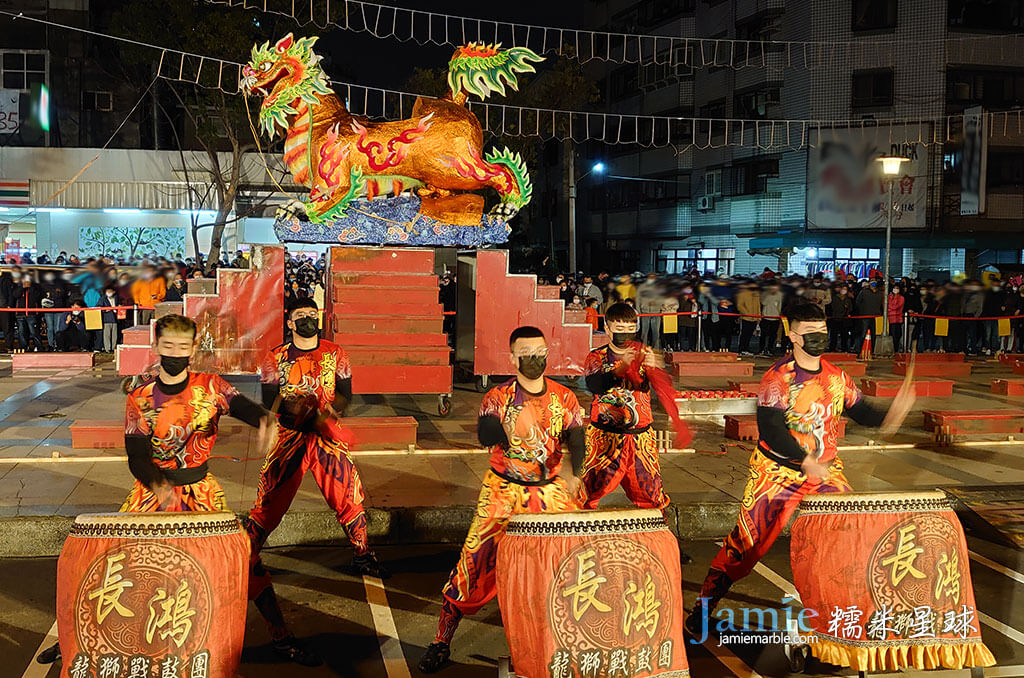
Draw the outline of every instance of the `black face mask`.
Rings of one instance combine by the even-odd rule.
[[[816,357],[825,353],[827,349],[829,336],[827,332],[811,333],[803,334],[803,350],[809,355]]]
[[[186,369],[188,367],[190,358],[186,356],[180,357],[160,356],[161,366],[165,372],[172,376],[176,376]]]
[[[521,374],[528,379],[535,379],[539,378],[544,374],[547,364],[547,360],[546,356],[521,356],[518,360],[518,369]]]
[[[637,333],[635,332],[612,332],[612,341],[613,345],[619,348],[625,348],[628,344],[636,339]]]
[[[294,321],[295,331],[300,337],[309,338],[316,336],[319,332],[318,321],[316,318],[308,317],[304,317]]]

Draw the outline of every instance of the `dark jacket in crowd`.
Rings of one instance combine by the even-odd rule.
[[[42,291],[38,284],[32,283],[28,288],[20,285],[14,290],[14,306],[19,308],[38,309],[41,307]]]
[[[868,286],[863,288],[857,296],[854,303],[854,314],[860,316],[878,316],[882,315],[883,309],[883,303],[882,294],[880,290]]]

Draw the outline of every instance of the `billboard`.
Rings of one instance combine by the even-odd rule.
[[[919,138],[921,127],[917,125],[821,130],[818,144],[808,150],[807,203],[807,228],[820,230],[885,229],[887,219],[885,205],[887,201],[888,185],[878,158],[885,156],[904,156],[911,161],[902,163],[895,185],[894,200],[898,207],[893,224],[894,228],[923,229],[927,226],[928,150],[925,144],[902,140]]]
[[[977,215],[985,212],[985,188],[987,169],[988,120],[981,107],[977,106],[964,110],[964,141],[961,172],[961,192],[960,215]]]

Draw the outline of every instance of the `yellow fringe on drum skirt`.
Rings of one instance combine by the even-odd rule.
[[[952,669],[993,666],[996,662],[993,655],[980,639],[968,639],[957,641],[941,640],[925,644],[898,644],[880,643],[876,645],[854,645],[841,644],[825,636],[814,634],[817,640],[809,646],[812,655],[824,663],[840,666],[848,666],[855,671],[892,671],[908,668],[927,670],[943,668]]]

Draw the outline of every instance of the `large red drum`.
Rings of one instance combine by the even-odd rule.
[[[57,618],[64,677],[93,676],[173,676],[177,678],[233,678],[240,659],[246,614],[249,541],[234,513],[185,512],[181,513],[127,513],[84,515],[77,517],[58,561],[57,586],[58,611]]]
[[[909,667],[917,669],[959,668],[994,665],[995,659],[982,641],[969,568],[969,556],[963,530],[948,500],[941,491],[900,493],[820,494],[804,497],[792,528],[791,555],[794,582],[806,611],[804,631],[811,630],[810,652],[823,661],[861,671],[893,671]]]
[[[677,678],[689,675],[683,635],[683,611],[680,558],[677,540],[668,528],[660,511],[650,510],[611,510],[513,516],[497,551],[497,582],[498,596],[515,674],[529,678],[565,678],[627,675],[636,678]]]

